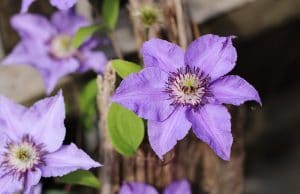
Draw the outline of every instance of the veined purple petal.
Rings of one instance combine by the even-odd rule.
[[[62,10],[66,10],[70,8],[76,4],[77,0],[50,0],[50,2],[54,7],[55,5],[58,9]]]
[[[0,164],[2,161],[3,155],[6,150],[5,146],[7,145],[7,141],[8,143],[10,139],[9,138],[3,131],[5,130],[5,126],[1,125],[2,120],[1,122],[0,120],[0,129],[4,129],[0,131],[0,140],[1,138],[0,145]],[[0,166],[0,171],[2,171],[1,167]],[[0,172],[0,177],[2,176]]]
[[[0,133],[4,135],[9,139],[15,140],[19,138],[23,135],[22,131],[23,127],[21,123],[22,119],[24,112],[25,114],[26,108],[20,105],[13,102],[9,99],[3,96],[0,96]]]
[[[236,50],[232,44],[232,40],[233,36],[226,37],[222,37],[215,35],[208,34],[200,37],[191,43],[188,47],[186,51],[185,58],[185,63],[190,66],[198,67],[207,74],[214,80],[226,74],[231,71],[234,67],[236,62],[237,56]]]
[[[96,72],[97,73],[101,73],[104,71],[106,63],[107,63],[107,59],[104,53],[100,51],[94,51],[84,50],[80,53],[82,54],[81,60],[81,63],[79,71],[82,72],[89,71],[87,70],[92,70]]]
[[[76,72],[79,67],[79,61],[73,58],[70,58],[59,60],[54,59],[47,56],[45,56],[36,61],[32,66],[38,71],[39,71],[43,78],[46,89],[46,93],[49,94],[52,92],[56,85],[59,80],[63,77],[71,73]]]
[[[177,45],[164,40],[158,39],[155,38],[148,41],[143,44],[141,52],[144,60],[145,67],[157,67],[166,72],[176,72],[177,69],[183,66],[184,66],[184,51]]]
[[[35,0],[23,0],[22,2],[21,13],[23,13],[27,12],[30,6]]]
[[[60,149],[53,153],[51,153],[45,156],[45,159],[46,165],[41,167],[42,172],[42,176],[45,177],[62,176],[76,170],[80,169],[87,170],[91,168],[98,167],[102,166],[101,165],[93,160],[82,150],[78,148],[73,144],[69,144],[71,145],[65,145],[60,148]]]
[[[18,177],[9,175],[5,176],[2,176],[0,179],[0,193],[3,194],[10,194],[18,192],[23,188],[23,179],[18,179]]]
[[[209,145],[213,149],[216,154],[224,160],[230,160],[230,155],[233,138],[231,132],[231,124],[230,120],[231,116],[225,107],[221,105],[206,104],[197,111],[191,110],[187,112],[187,117],[192,124],[192,128],[197,137]]]
[[[70,9],[69,10],[59,11],[55,12],[52,16],[51,18],[51,22],[57,29],[59,33],[74,35],[78,29],[89,24],[88,20],[84,17],[76,14],[74,10]],[[60,2],[63,0],[59,0]]]
[[[151,67],[153,68],[146,68],[138,73],[132,74],[127,77],[122,81],[120,85],[111,99],[114,102],[118,103],[131,110],[141,117],[151,120],[162,121],[166,119],[173,111],[174,107],[170,105],[169,98],[168,94],[164,92],[164,84],[168,77],[169,76],[158,68]]]
[[[163,122],[155,121],[148,120],[148,129],[149,141],[152,148],[158,156],[161,160],[162,159],[164,154],[165,154],[169,151],[176,145],[178,141],[184,138],[187,134],[191,126],[191,124],[187,119],[185,113],[185,109],[183,108],[177,108],[171,116],[164,121]]]
[[[12,17],[11,24],[13,27],[19,34],[23,39],[27,39],[43,41],[48,41],[53,35],[57,33],[56,31],[47,19],[43,16],[36,14],[19,14]]]
[[[33,137],[35,141],[43,144],[48,152],[53,152],[60,148],[62,144],[65,137],[66,130],[64,125],[65,113],[65,105],[61,90],[56,96],[50,97],[39,101],[32,106],[28,110],[24,116],[26,120],[26,126],[22,126],[27,129],[23,133],[28,133]]]
[[[33,170],[27,172],[25,179],[24,189],[23,194],[32,194],[34,191],[34,186],[36,186],[39,182],[41,178],[41,173],[40,169],[37,168]]]
[[[129,183],[123,183],[123,184],[119,192],[119,194],[158,194],[158,193],[155,188],[149,185],[142,183],[135,182],[131,182]]]
[[[176,181],[172,183],[164,190],[163,194],[191,194],[191,190],[189,182],[186,180],[179,180],[181,181]]]
[[[261,101],[258,93],[254,87],[247,82],[247,81],[240,77],[235,75],[228,75],[230,76],[225,76],[220,78],[214,82],[213,83],[210,87],[210,90],[213,94],[215,99],[222,103],[228,104],[239,105],[249,100],[254,100],[261,104]]]

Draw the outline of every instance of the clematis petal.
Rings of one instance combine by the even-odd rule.
[[[22,3],[21,9],[21,13],[23,13],[27,12],[30,6],[35,0],[23,0]]]
[[[81,27],[89,25],[89,23],[87,19],[85,17],[77,15],[74,10],[70,9],[68,10],[62,11],[58,11],[53,14],[51,18],[51,22],[57,29],[60,33],[66,33],[64,34],[74,35],[77,31]],[[58,0],[60,1],[62,0]]]
[[[9,136],[7,135],[3,132],[5,130],[5,127],[6,127],[4,124],[4,127],[1,123],[3,121],[0,121],[0,125],[0,129],[3,129],[4,129],[2,132],[2,130],[0,132],[0,140],[1,138],[0,145],[0,164],[2,163],[2,159],[5,157],[3,157],[5,152],[6,152],[6,148],[8,141],[9,143],[11,138],[7,137]],[[0,166],[0,171],[4,172],[3,171],[3,170]],[[0,177],[2,176],[1,174],[3,173],[0,173]],[[13,135],[15,135],[14,133]]]
[[[42,57],[32,65],[37,71],[39,71],[43,78],[46,89],[46,93],[49,94],[52,92],[56,85],[59,80],[63,77],[71,73],[76,72],[79,67],[79,63],[76,59],[72,58],[69,58],[61,60],[57,60],[46,56],[47,57]]]
[[[247,81],[240,77],[235,75],[228,75],[230,76],[225,76],[217,80],[210,86],[210,90],[213,94],[215,99],[220,102],[223,103],[228,104],[239,105],[249,100],[254,100],[261,104],[261,101],[258,93],[254,87],[247,82]]]
[[[216,154],[224,160],[230,160],[230,154],[233,138],[231,132],[231,128],[230,115],[226,108],[222,105],[218,105],[206,104],[197,111],[193,110],[187,111],[187,117],[192,124],[192,128],[197,137],[209,145],[213,149]]]
[[[123,184],[119,192],[119,194],[158,194],[158,193],[155,188],[149,185],[142,183],[135,182],[131,182],[129,183],[123,183]]]
[[[163,194],[191,194],[191,188],[189,182],[186,180],[179,180],[181,181],[176,181],[171,184],[164,190]]]
[[[146,68],[138,73],[132,74],[127,77],[123,80],[113,96],[112,96],[111,100],[124,106],[133,111],[138,115],[146,119],[155,120],[161,121],[167,118],[173,111],[174,107],[170,106],[169,98],[168,94],[164,92],[164,85],[167,78],[167,74],[162,71],[158,68],[152,68]]]
[[[27,129],[25,129],[24,134],[30,134],[34,139],[36,141],[45,145],[45,149],[49,152],[53,152],[60,148],[62,144],[65,137],[66,130],[64,125],[65,113],[65,106],[63,97],[61,91],[55,96],[51,97],[41,100],[37,102],[26,112],[24,116],[26,119],[26,126],[22,126]]]
[[[166,72],[174,72],[179,68],[183,66],[184,66],[184,51],[177,45],[164,40],[154,38],[148,41],[147,41],[143,44],[141,52],[144,60],[145,67],[157,67]]]
[[[16,45],[12,52],[5,58],[1,61],[1,65],[15,65],[32,64],[36,62],[40,57],[46,55],[47,53],[47,47],[39,41],[24,40],[22,41]]]
[[[81,65],[79,70],[80,72],[84,72],[90,70],[92,70],[96,72],[97,73],[101,73],[104,71],[106,63],[107,63],[107,59],[104,53],[99,51],[94,51],[84,50],[81,52],[82,56],[81,61]]]
[[[34,188],[39,182],[41,178],[41,170],[40,170],[37,168],[33,170],[27,172],[24,185],[24,189],[23,194],[32,194],[34,192]]]
[[[50,0],[51,5],[55,6],[56,7],[61,10],[66,10],[70,8],[76,4],[77,0]]]
[[[45,159],[46,165],[41,167],[42,172],[42,176],[45,177],[62,176],[76,170],[80,169],[87,170],[91,168],[98,167],[102,166],[101,165],[93,160],[82,150],[78,148],[73,144],[69,144],[71,145],[65,145],[60,148],[60,149],[53,153],[51,153],[45,156]]]
[[[237,59],[237,54],[235,49],[232,44],[232,40],[233,36],[226,37],[222,37],[215,35],[208,34],[200,37],[191,43],[188,47],[185,56],[185,63],[191,66],[199,67],[203,71],[210,76],[212,80],[214,80],[219,77],[224,75],[231,71],[234,67]]]
[[[42,194],[42,185],[40,184],[37,185],[32,188],[31,194]]]
[[[169,118],[162,122],[156,121],[152,121],[148,120],[148,131],[149,141],[152,148],[161,160],[162,159],[164,154],[165,154],[169,151],[176,145],[178,141],[184,138],[187,134],[191,126],[191,124],[187,119],[185,115],[185,109],[183,108],[179,108],[174,111],[174,112]]]
[[[1,176],[0,179],[0,193],[3,194],[10,194],[18,192],[23,188],[23,179],[19,179],[18,177],[14,176],[7,175],[5,176]]]
[[[19,34],[23,39],[27,39],[43,41],[44,42],[50,40],[51,37],[57,33],[56,31],[47,19],[46,17],[36,14],[19,14],[12,17],[11,24],[13,27]]]
[[[20,105],[15,103],[9,99],[3,96],[0,96],[0,133],[7,138],[11,140],[16,140],[22,136],[23,135],[22,130],[22,123],[21,123],[24,112],[25,114],[26,108]]]

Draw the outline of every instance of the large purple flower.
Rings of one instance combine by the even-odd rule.
[[[119,194],[159,194],[159,192],[153,187],[144,183],[134,182],[130,182],[128,183],[124,183],[121,188],[119,192]],[[176,181],[171,184],[164,190],[163,194],[191,194],[191,190],[190,185],[187,180],[179,180],[181,181]]]
[[[14,16],[11,21],[12,26],[16,29],[21,37],[21,41],[14,49],[11,54],[6,57],[1,63],[5,65],[13,65],[28,64],[40,72],[43,78],[48,95],[52,91],[60,78],[68,74],[75,72],[83,72],[89,70],[93,70],[98,73],[101,73],[104,69],[107,60],[104,54],[99,51],[93,51],[94,47],[97,46],[97,41],[93,39],[89,39],[77,49],[73,47],[72,40],[75,33],[80,27],[88,25],[87,19],[77,15],[71,10],[57,12],[52,16],[51,21],[40,15],[30,14],[22,14]]]
[[[99,167],[100,164],[91,159],[84,151],[78,148],[74,144],[66,145],[62,145],[66,131],[64,124],[65,110],[63,97],[61,91],[59,94],[53,97],[47,98],[36,103],[32,107],[27,108],[15,103],[4,97],[0,96],[0,136],[1,140],[0,145],[0,193],[7,194],[14,193],[23,190],[23,194],[34,193],[35,189],[34,186],[38,184],[41,177],[48,177],[61,176],[78,169],[89,169],[93,167]]]
[[[187,134],[191,127],[198,138],[205,142],[224,160],[229,160],[231,147],[233,140],[231,129],[230,115],[227,110],[222,104],[228,104],[239,105],[248,100],[254,100],[261,103],[260,98],[255,88],[240,77],[235,75],[224,76],[234,68],[236,62],[237,54],[235,49],[232,44],[232,37],[221,37],[214,35],[205,35],[192,42],[187,49],[185,55],[183,50],[176,45],[160,39],[153,39],[144,43],[142,50],[145,65],[145,69],[138,73],[129,76],[123,80],[113,97],[112,101],[116,102],[128,108],[133,111],[141,117],[148,119],[148,132],[150,144],[158,156],[161,158],[176,145],[177,141],[183,139]]]
[[[56,7],[61,10],[66,10],[70,8],[75,5],[75,3],[79,0],[50,0],[51,5],[55,6]],[[23,0],[22,2],[22,6],[21,11],[22,13],[27,12],[30,6],[35,0]]]

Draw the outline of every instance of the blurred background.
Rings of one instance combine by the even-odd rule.
[[[240,75],[250,82],[260,93],[263,103],[263,108],[253,107],[248,111],[252,112],[251,117],[247,119],[246,136],[246,158],[245,163],[246,185],[245,194],[299,194],[300,188],[300,74],[300,0],[187,0],[191,16],[195,23],[195,27],[199,28],[200,34],[214,33],[220,35],[236,35],[234,42],[238,52],[238,64],[232,73]],[[29,103],[45,93],[40,75],[28,66],[16,67],[0,67],[0,94],[12,98],[17,102]],[[12,30],[9,24],[9,18],[20,10],[20,0],[0,0],[0,59],[10,52],[18,40],[17,34]],[[135,43],[126,5],[127,1],[122,1],[121,15],[117,27],[115,39],[127,59],[137,60],[137,52]],[[49,15],[53,10],[45,0],[39,0],[32,8],[33,13],[37,11]],[[80,0],[77,10],[88,17],[92,18],[90,7],[86,1]],[[109,57],[114,58],[112,48],[108,45],[103,48]],[[65,87],[71,87],[71,78],[66,78],[60,83]]]

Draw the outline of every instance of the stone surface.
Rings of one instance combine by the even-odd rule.
[[[17,102],[23,102],[28,100],[32,98],[43,94],[44,92],[44,88],[42,80],[39,74],[34,70],[31,67],[27,66],[19,65],[21,66],[7,67],[1,66],[0,69],[0,95],[3,95],[12,99]]]

